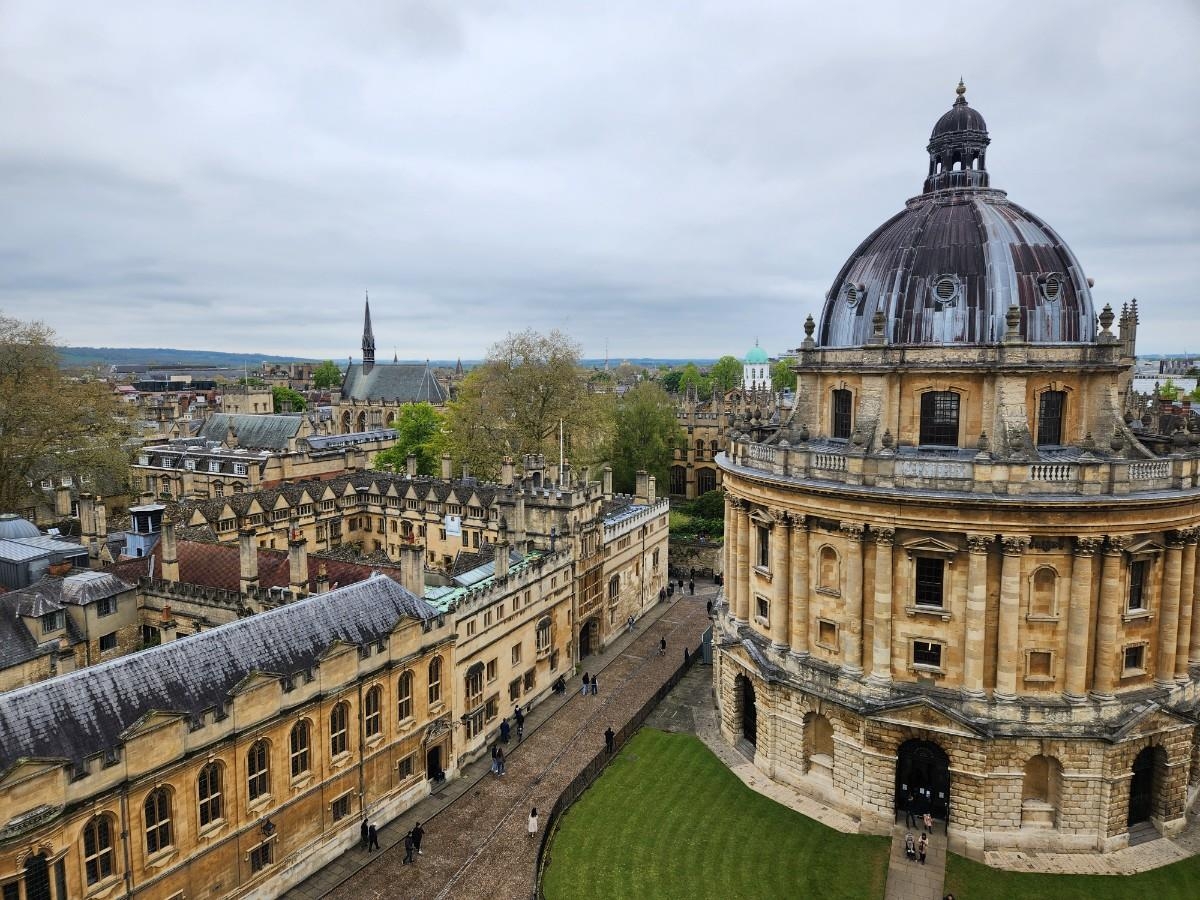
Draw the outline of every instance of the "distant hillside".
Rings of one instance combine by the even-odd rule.
[[[302,357],[236,353],[202,350],[186,350],[170,348],[135,348],[59,347],[61,366],[65,368],[77,368],[116,365],[164,365],[229,366],[258,365],[265,361],[280,363],[318,361]]]

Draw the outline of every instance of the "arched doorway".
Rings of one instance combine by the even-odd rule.
[[[1157,786],[1157,772],[1160,755],[1165,757],[1165,752],[1159,746],[1148,746],[1141,751],[1134,760],[1130,782],[1127,825],[1132,826],[1149,821],[1154,812],[1155,793]]]
[[[742,736],[752,745],[757,745],[757,715],[755,690],[750,679],[743,675],[738,675],[738,688],[741,704]]]
[[[581,659],[590,655],[599,649],[598,633],[600,624],[595,616],[587,620],[581,625],[579,639],[579,650]]]
[[[25,900],[51,900],[49,868],[47,860],[44,854],[31,855],[25,862],[24,866]]]
[[[897,759],[895,793],[895,807],[897,811],[904,809],[907,797],[910,793],[916,802],[918,811],[922,812],[927,809],[934,818],[947,819],[950,801],[950,777],[948,757],[942,748],[933,742],[921,740],[909,740],[899,747]]]

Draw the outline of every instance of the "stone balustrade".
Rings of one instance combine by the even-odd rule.
[[[1166,490],[1200,489],[1200,453],[1193,451],[1153,460],[1102,458],[1036,462],[994,459],[983,454],[968,458],[954,458],[952,450],[940,459],[936,453],[908,455],[891,450],[868,454],[851,447],[842,450],[820,447],[757,444],[743,438],[716,458],[722,467],[738,467],[792,480],[834,482],[880,489],[953,491],[972,494],[1016,496],[1031,495],[1127,495]]]

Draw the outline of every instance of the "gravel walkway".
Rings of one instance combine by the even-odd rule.
[[[420,811],[409,812],[389,826],[384,851],[369,858],[356,873],[331,881],[332,873],[321,873],[286,896],[298,898],[327,897],[342,900],[369,898],[519,898],[533,895],[537,839],[527,836],[527,818],[531,806],[538,806],[542,824],[559,794],[603,746],[603,731],[610,725],[619,730],[656,692],[680,664],[684,645],[694,648],[708,623],[705,602],[715,597],[716,587],[698,584],[696,596],[677,597],[671,606],[655,607],[632,635],[621,638],[604,654],[584,659],[581,668],[598,673],[599,696],[581,696],[576,688],[564,701],[542,703],[529,718],[526,739],[507,752],[507,774],[498,780],[486,773],[487,758],[479,762],[481,776],[469,772],[454,785],[459,795],[426,814],[424,852],[413,866],[402,865],[404,851],[398,840]],[[664,634],[668,642],[668,654],[660,657],[657,644]],[[351,850],[344,857],[364,856],[361,851]]]

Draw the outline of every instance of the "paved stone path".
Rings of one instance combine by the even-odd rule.
[[[598,674],[599,696],[581,696],[576,686],[563,697],[551,695],[527,715],[525,741],[506,752],[507,774],[498,780],[490,775],[487,755],[466,767],[459,778],[379,830],[382,852],[368,854],[355,847],[284,896],[288,900],[381,900],[385,898],[480,898],[529,896],[533,893],[537,842],[528,836],[526,826],[530,806],[539,807],[542,827],[557,796],[603,746],[603,731],[611,724],[617,729],[650,699],[681,662],[684,644],[694,649],[708,623],[705,602],[715,597],[716,587],[698,584],[696,596],[676,596],[672,603],[655,605],[639,622],[634,634],[622,634],[601,654],[584,659],[579,668]],[[420,819],[426,829],[423,852],[414,866],[403,866],[403,836]],[[668,654],[660,657],[657,644],[664,634],[668,642]]]
[[[922,830],[908,828],[902,824],[894,827],[885,896],[885,900],[940,900],[943,896],[947,837],[940,831],[941,823],[935,822],[934,833],[930,835],[925,865],[908,859],[905,854],[905,835],[911,830],[915,840],[919,840]]]

